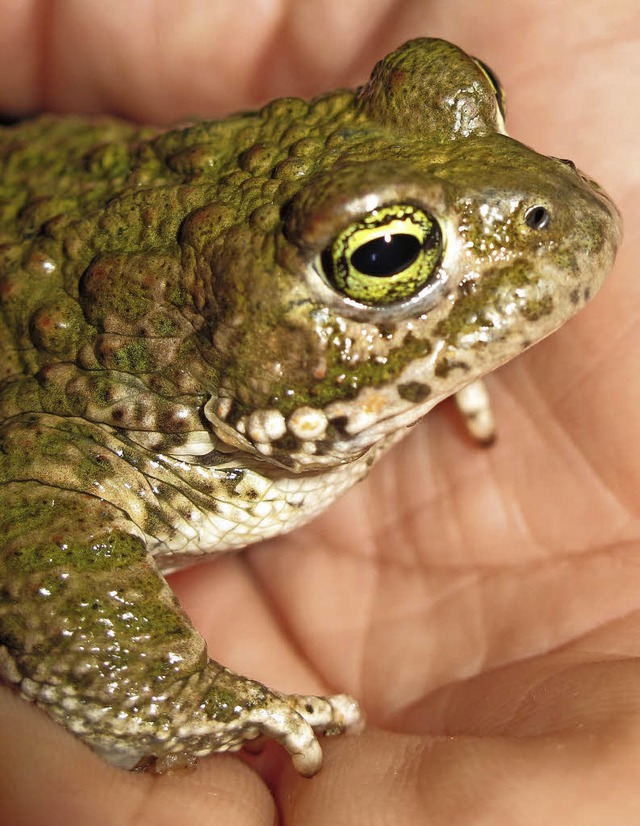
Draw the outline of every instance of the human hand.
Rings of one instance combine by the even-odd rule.
[[[368,3],[241,4],[167,4],[51,3],[46,32],[29,12],[32,4],[2,4],[0,95],[6,111],[80,108],[166,122],[192,114],[217,116],[280,94],[309,94],[362,81],[376,58],[418,33],[447,37],[487,61],[506,84],[510,132],[541,151],[572,158],[611,191],[625,215],[626,240],[615,272],[595,301],[563,330],[489,379],[499,430],[498,444],[486,451],[470,444],[448,405],[430,415],[355,489],[310,527],[236,556],[221,558],[174,577],[172,584],[218,660],[286,691],[348,691],[362,700],[371,724],[363,736],[323,741],[325,767],[311,782],[296,776],[282,751],[270,745],[259,757],[203,759],[195,773],[157,778],[113,770],[32,707],[5,691],[0,692],[2,739],[0,801],[6,823],[176,823],[273,824],[316,826],[377,822],[412,824],[638,823],[640,806],[635,777],[640,756],[637,700],[640,590],[640,526],[635,499],[640,473],[638,416],[640,334],[635,323],[634,194],[640,169],[630,77],[638,77],[638,50],[629,45],[637,13],[630,3],[587,2],[566,10],[551,4],[493,3],[490,17],[471,1]],[[597,36],[585,33],[586,18],[598,21]],[[23,13],[25,26],[14,29],[11,20]]]

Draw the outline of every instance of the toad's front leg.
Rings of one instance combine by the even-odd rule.
[[[357,724],[360,714],[354,701],[344,696],[325,698],[281,695],[236,674],[208,658],[204,641],[195,631],[148,554],[138,530],[117,508],[95,497],[34,482],[5,483],[0,490],[0,661],[4,678],[114,765],[130,769],[140,762],[175,754],[191,756],[238,749],[246,742],[262,735],[280,741],[293,756],[294,766],[304,775],[313,775],[321,766],[322,754],[314,732],[343,730]]]

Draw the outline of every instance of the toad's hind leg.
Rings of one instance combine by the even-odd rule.
[[[356,703],[345,695],[329,698],[283,696],[234,673],[208,658],[203,639],[197,634],[147,552],[139,532],[121,511],[98,498],[33,482],[13,482],[0,486],[0,665],[3,677],[113,764],[130,769],[141,761],[177,754],[195,756],[241,748],[244,743],[262,735],[280,741],[293,756],[295,767],[307,776],[319,769],[323,757],[314,732],[346,730],[360,721]]]

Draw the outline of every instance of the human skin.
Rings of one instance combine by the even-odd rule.
[[[217,660],[285,691],[347,691],[362,700],[370,725],[362,736],[324,740],[325,768],[311,781],[296,775],[282,750],[272,745],[256,757],[211,756],[195,772],[158,777],[115,770],[9,690],[0,690],[0,822],[63,824],[285,826],[343,826],[357,824],[637,824],[640,820],[640,500],[640,348],[637,209],[640,160],[637,150],[640,17],[635,3],[473,0],[236,2],[133,3],[121,1],[0,2],[0,110],[14,115],[36,110],[104,111],[165,123],[188,115],[219,116],[282,94],[310,94],[363,81],[374,61],[410,36],[431,35],[451,39],[492,66],[507,88],[509,132],[540,151],[572,159],[609,190],[623,212],[626,236],[614,273],[594,301],[564,329],[488,379],[500,435],[490,450],[470,444],[450,403],[431,413],[364,481],[313,524],[297,533],[175,575],[171,583]]]

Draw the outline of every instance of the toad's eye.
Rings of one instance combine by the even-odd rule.
[[[506,99],[503,87],[496,75],[489,66],[478,58],[473,58],[476,63],[489,82],[494,91],[500,113],[504,120],[506,112]]]
[[[413,205],[402,204],[382,207],[375,210],[361,221],[346,228],[320,255],[320,267],[327,280],[334,288],[358,302],[379,306],[403,300],[412,296],[425,286],[436,271],[442,252],[442,234],[434,218]]]

